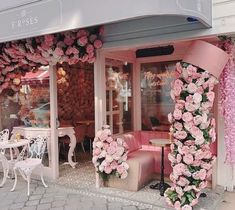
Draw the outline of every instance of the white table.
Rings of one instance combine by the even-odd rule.
[[[49,140],[50,138],[50,128],[46,128],[30,127],[13,127],[12,136],[12,138],[15,138],[15,135],[19,133],[22,136],[24,136],[24,138],[31,138],[39,136],[44,136],[48,137]],[[73,127],[59,127],[58,130],[58,137],[69,136],[70,142],[69,147],[68,158],[68,162],[64,164],[68,164],[73,168],[75,168],[75,166],[77,163],[72,160],[72,157],[74,153],[74,150],[76,146],[76,141],[75,132]],[[50,142],[47,142],[48,153],[49,163],[51,162],[51,152]]]
[[[3,172],[4,174],[3,179],[0,185],[1,188],[5,183],[8,176],[10,165],[14,163],[12,149],[15,149],[19,147],[24,147],[28,145],[29,141],[30,140],[22,139],[18,140],[20,141],[12,141],[14,140],[8,141],[0,142],[0,148],[3,152],[6,149],[10,149],[10,161],[6,158],[4,153],[2,152],[0,152],[0,162],[2,162]]]

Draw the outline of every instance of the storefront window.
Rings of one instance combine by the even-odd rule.
[[[129,63],[117,60],[110,59],[106,59],[106,106],[107,122],[111,127],[114,134],[119,133],[127,132],[132,130],[132,71],[133,65]]]
[[[173,101],[170,96],[171,84],[174,78],[174,72],[176,61],[170,61],[168,62],[163,62],[145,63],[141,64],[141,100],[142,130],[150,130],[169,131],[170,124],[169,124],[167,115],[174,109],[174,105]]]

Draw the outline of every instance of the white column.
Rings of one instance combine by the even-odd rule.
[[[52,174],[52,178],[55,179],[59,177],[59,165],[58,142],[57,123],[58,116],[57,103],[57,85],[56,70],[56,66],[51,66],[51,64],[49,68],[50,82],[50,125],[51,131],[50,136],[51,160]]]
[[[95,101],[95,131],[99,130],[102,126],[102,125],[106,123],[106,87],[105,68],[105,58],[101,51],[97,51],[97,56],[96,61],[94,65],[94,81]]]

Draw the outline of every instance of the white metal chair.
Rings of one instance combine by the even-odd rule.
[[[26,154],[27,148],[25,147],[21,152],[19,155],[18,159],[15,164],[13,170],[14,170],[15,180],[14,185],[11,191],[14,191],[17,183],[17,170],[19,171],[21,175],[27,182],[28,188],[27,194],[29,197],[30,193],[30,181],[33,170],[38,169],[40,170],[41,180],[44,186],[44,187],[48,187],[45,183],[43,176],[43,168],[42,159],[45,151],[48,138],[39,136],[36,138],[31,138],[29,143],[27,155],[27,157],[25,160],[24,158]]]
[[[8,141],[9,139],[9,130],[7,129],[5,129],[1,131],[0,134],[0,142]]]

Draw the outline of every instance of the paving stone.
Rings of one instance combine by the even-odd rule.
[[[53,200],[53,197],[44,197],[46,198],[42,198],[40,201],[40,205],[42,203],[49,203],[53,202],[54,198]]]
[[[37,207],[35,206],[30,206],[22,208],[22,210],[36,210]]]
[[[125,206],[121,208],[123,209],[121,210],[137,210],[136,206]]]
[[[11,205],[10,205],[9,209],[19,209],[24,207],[25,205],[25,203],[23,202],[21,203],[15,203]]]
[[[47,210],[51,209],[51,203],[46,203],[44,204],[39,204],[37,208],[37,210]]]
[[[39,200],[31,200],[33,201],[28,201],[26,202],[26,206],[35,206],[39,204]]]
[[[60,201],[55,201],[52,203],[52,207],[60,207],[64,206],[66,202],[64,201],[66,200],[58,200]]]
[[[29,200],[37,200],[41,199],[42,195],[40,194],[35,194],[37,195],[33,195],[29,197]]]

